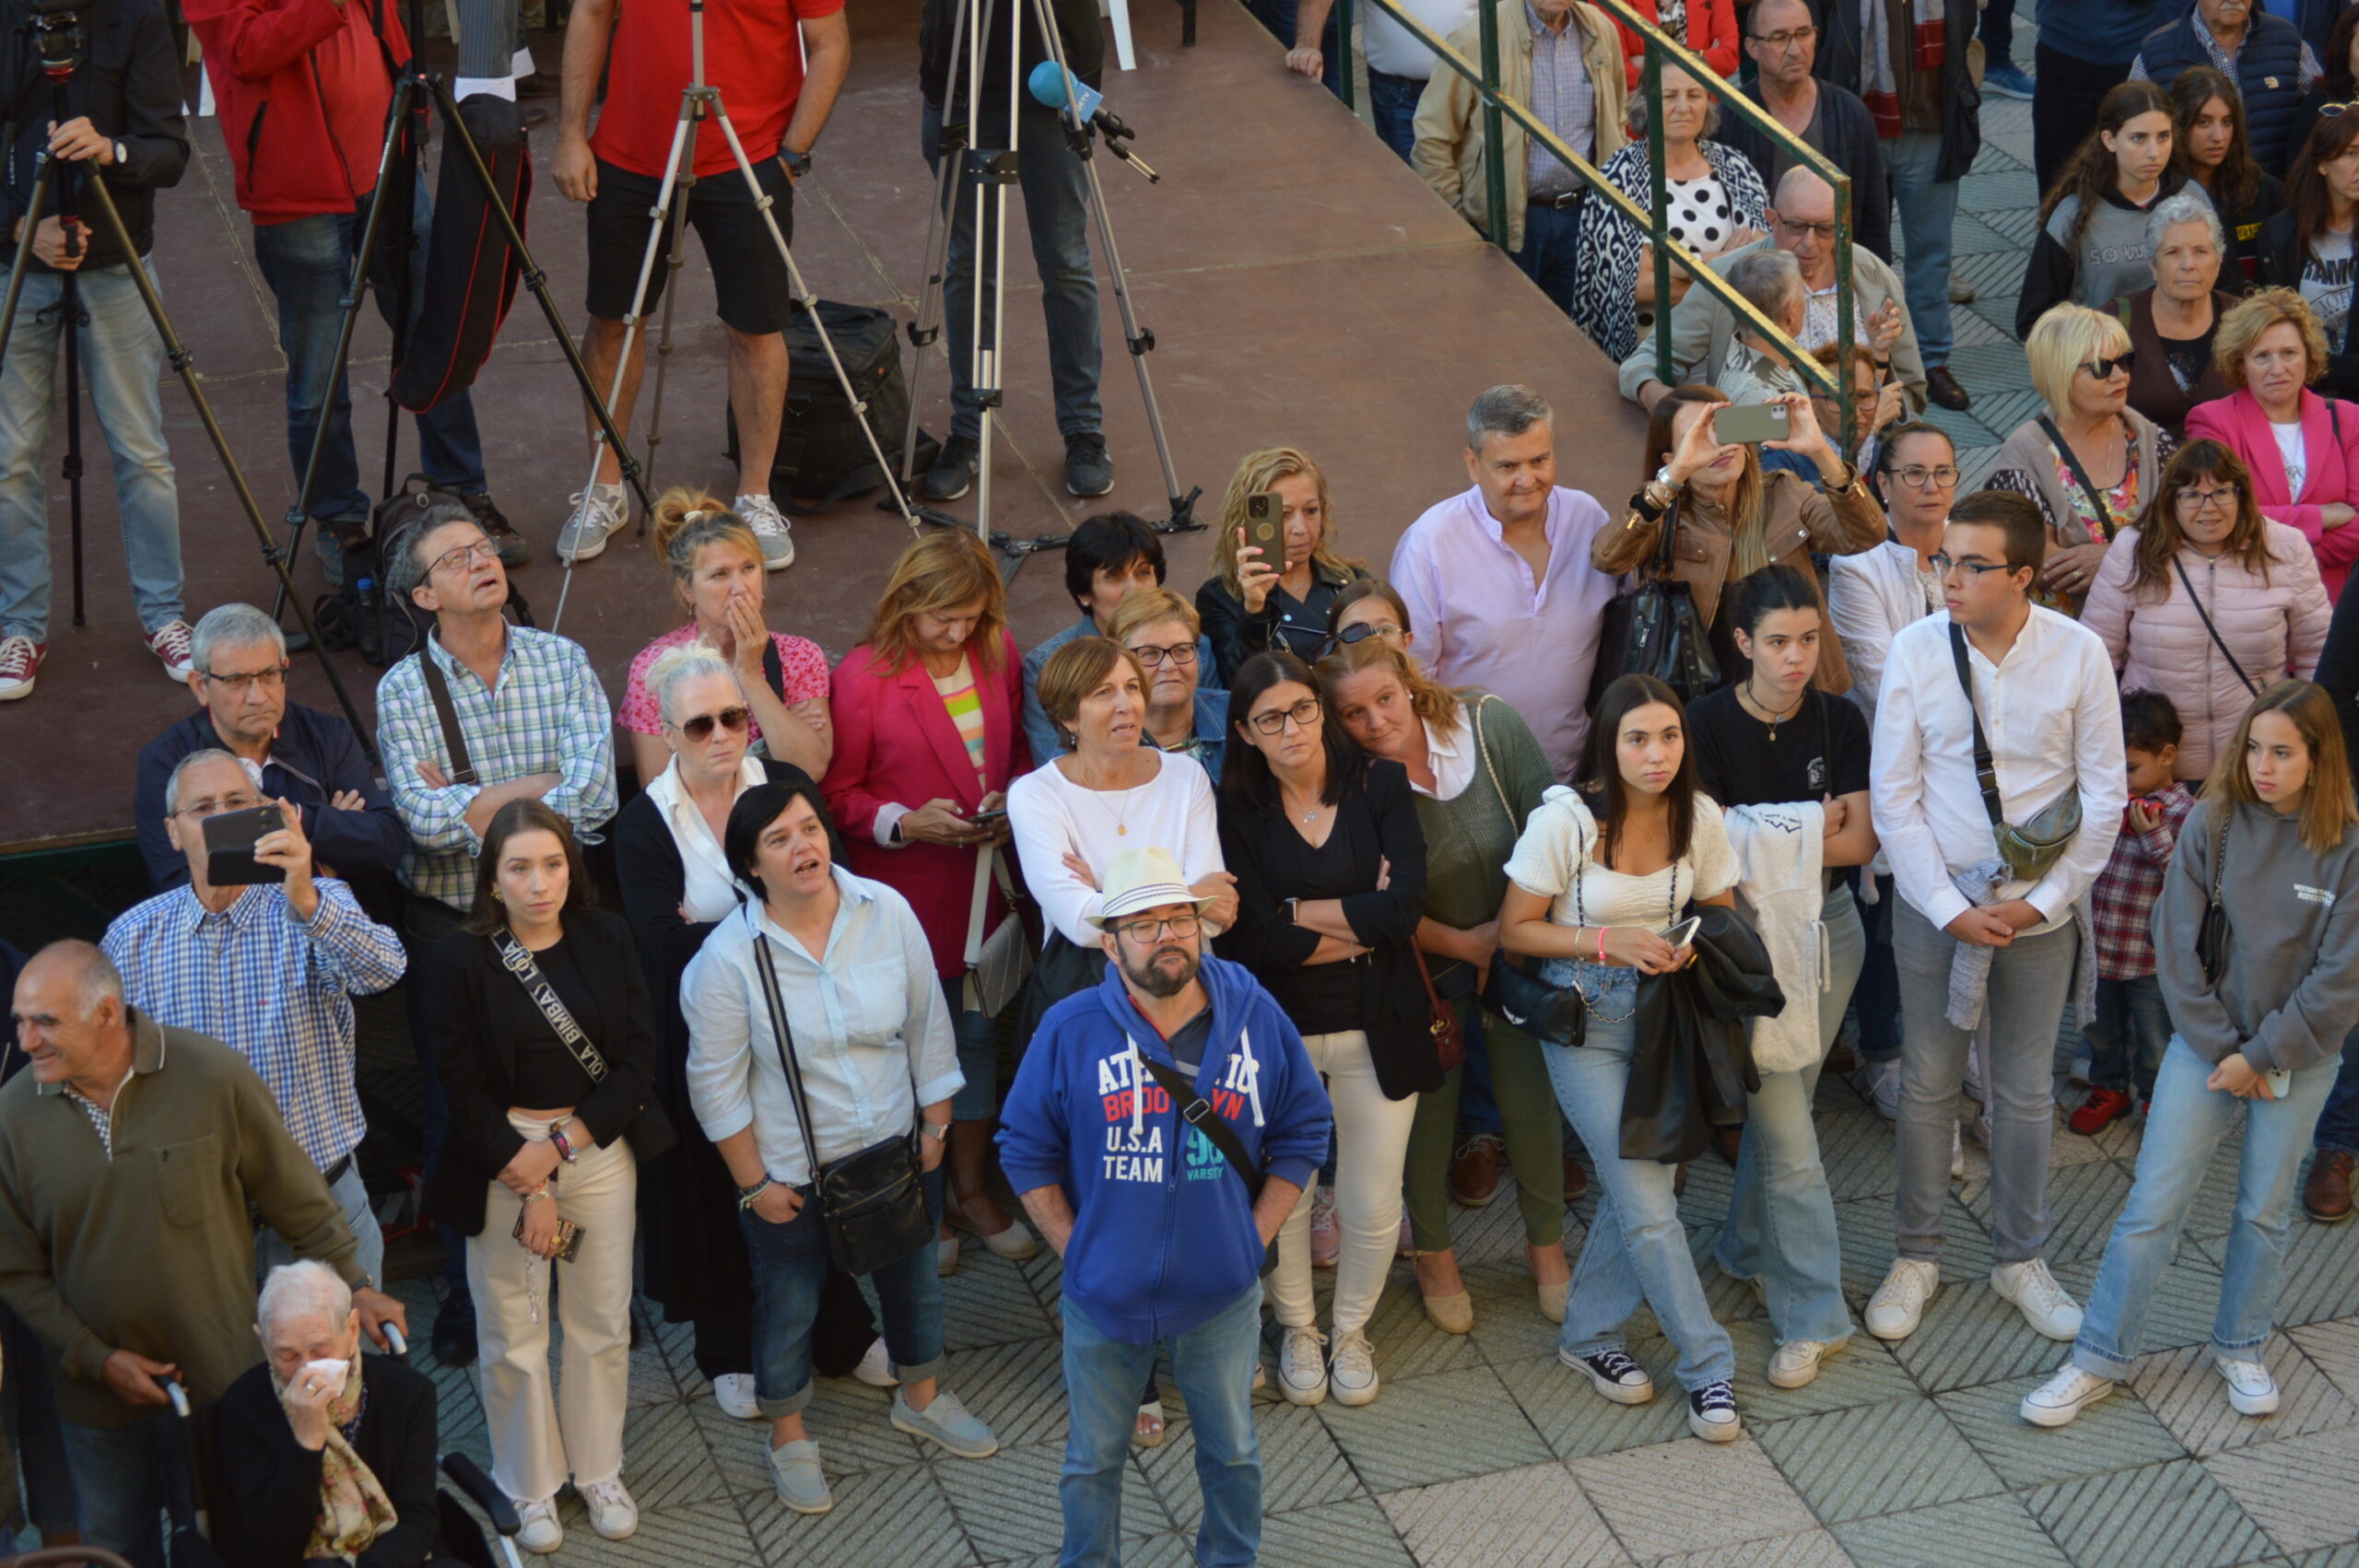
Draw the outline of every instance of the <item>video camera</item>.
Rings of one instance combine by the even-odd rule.
[[[42,73],[56,80],[69,76],[81,62],[85,41],[79,12],[80,0],[29,0],[32,21],[29,22],[35,40]]]

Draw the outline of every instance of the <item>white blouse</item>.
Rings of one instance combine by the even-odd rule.
[[[1102,895],[1062,863],[1068,850],[1087,864],[1101,885],[1113,856],[1128,848],[1161,848],[1171,853],[1190,885],[1224,869],[1211,781],[1200,763],[1181,754],[1147,751],[1160,765],[1156,778],[1129,790],[1096,791],[1071,782],[1053,760],[1015,779],[1008,790],[1007,805],[1013,837],[1027,885],[1039,902],[1046,924],[1079,945],[1095,948],[1099,934],[1085,921],[1102,906]]]
[[[1631,875],[1610,870],[1596,860],[1601,833],[1590,811],[1576,791],[1560,785],[1545,790],[1505,868],[1508,879],[1528,893],[1551,899],[1551,923],[1567,926],[1639,926],[1659,930],[1672,923],[1677,909],[1691,899],[1708,899],[1736,885],[1737,865],[1719,805],[1699,791],[1696,796],[1689,852],[1661,870],[1648,875]]]
[[[715,838],[705,817],[678,778],[676,755],[646,791],[656,802],[679,854],[684,871],[683,912],[690,923],[715,923],[735,910],[749,892],[731,872],[722,845]],[[749,755],[741,764],[736,795],[765,781],[768,777],[760,760]]]

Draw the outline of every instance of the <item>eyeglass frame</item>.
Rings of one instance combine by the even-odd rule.
[[[1962,481],[1962,471],[1953,464],[1938,466],[1914,465],[1885,470],[1887,475],[1902,486],[1911,489],[1923,489],[1929,487],[1954,487]],[[1919,476],[1913,480],[1907,476],[1913,473]],[[1946,473],[1947,478],[1939,477]]]
[[[1204,922],[1200,910],[1190,910],[1180,914],[1163,917],[1142,917],[1113,921],[1107,929],[1139,944],[1160,941],[1167,935],[1184,940],[1200,935]],[[1153,928],[1151,931],[1142,935],[1140,928]],[[1188,925],[1186,930],[1178,929],[1183,920]]]
[[[1956,560],[1938,551],[1929,562],[1938,579],[1947,579],[1953,572],[1961,571],[1966,573],[1970,580],[1978,581],[1989,572],[1998,571],[2011,572],[2030,568],[2008,562],[1989,563]]]
[[[2231,483],[2210,490],[2198,490],[2191,486],[2176,487],[2172,493],[2175,505],[2182,507],[2191,506],[2199,514],[2212,508],[2213,503],[2220,503],[2232,513],[2239,509],[2243,492]]]
[[[2074,368],[2077,372],[2086,371],[2094,380],[2107,381],[2117,369],[2125,374],[2133,374],[2138,354],[2133,347],[2112,357],[2101,357],[2095,360],[2077,362]]]
[[[1834,241],[1838,226],[1833,221],[1823,223],[1808,223],[1795,222],[1779,214],[1775,220],[1778,225],[1796,237],[1808,235],[1827,242]]]
[[[1814,25],[1770,34],[1745,34],[1747,41],[1759,41],[1782,53],[1790,51],[1798,43],[1813,41],[1823,29]]]
[[[1324,720],[1323,706],[1317,696],[1309,696],[1284,709],[1248,716],[1242,722],[1262,736],[1274,738],[1282,735],[1289,721],[1297,729],[1308,731]]]
[[[1162,648],[1150,645],[1133,647],[1128,649],[1145,670],[1154,671],[1168,661],[1178,667],[1191,667],[1198,661],[1198,647],[1193,639]]]
[[[207,669],[200,669],[196,672],[203,679],[240,696],[254,688],[258,683],[264,687],[275,686],[283,689],[290,665],[288,661],[283,661],[270,669],[241,674],[223,675]]]
[[[178,808],[167,814],[173,817],[202,819],[214,815],[249,810],[273,803],[270,798],[257,789],[250,789],[251,798],[236,803],[202,800]]]
[[[712,713],[696,715],[676,722],[667,719],[661,721],[678,731],[687,739],[701,743],[710,741],[716,727],[733,733],[750,730],[751,708],[740,704],[726,707]],[[701,732],[695,727],[703,726]]]
[[[457,560],[464,570],[468,558],[479,556],[495,562],[499,560],[498,546],[486,535],[479,535],[477,539],[442,553],[428,563],[424,575],[429,579],[446,566]]]

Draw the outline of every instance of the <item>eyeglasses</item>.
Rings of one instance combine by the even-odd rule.
[[[703,743],[712,736],[716,724],[733,733],[745,731],[749,721],[749,710],[744,706],[733,706],[721,710],[716,714],[702,714],[685,720],[675,726],[690,741]]]
[[[1166,935],[1182,939],[1192,938],[1200,932],[1201,919],[1197,913],[1191,911],[1162,918],[1144,918],[1118,924],[1113,928],[1120,934],[1140,944],[1159,940]]]
[[[1361,622],[1340,629],[1322,638],[1314,654],[1314,660],[1323,658],[1343,647],[1354,645],[1372,638],[1399,636],[1400,628],[1389,624]]]
[[[1908,488],[1922,489],[1930,486],[1941,488],[1954,487],[1959,481],[1960,472],[1956,467],[1949,465],[1933,466],[1913,465],[1890,471],[1891,476]]]
[[[241,696],[258,687],[264,689],[283,689],[288,667],[283,663],[276,667],[254,673],[225,675],[207,671],[199,672],[206,681]]]
[[[2199,512],[2210,509],[2227,511],[2235,509],[2238,492],[2232,486],[2209,489],[2189,487],[2177,489],[2175,493],[2176,501],[2180,508]]]
[[[1254,730],[1264,735],[1274,736],[1281,734],[1289,720],[1300,729],[1309,730],[1320,722],[1321,715],[1320,704],[1316,697],[1306,697],[1285,709],[1267,711],[1251,716],[1249,721]]]
[[[1178,668],[1192,666],[1197,661],[1197,649],[1193,641],[1165,647],[1141,646],[1130,649],[1146,670],[1153,670],[1168,661]]]
[[[2006,563],[1990,563],[1955,560],[1943,554],[1937,554],[1931,558],[1931,564],[1937,576],[1945,578],[1956,572],[1965,572],[1971,579],[1978,580],[1985,574],[1994,571],[2011,571],[2015,568]]]
[[[1823,241],[1833,241],[1837,227],[1832,222],[1815,223],[1795,222],[1779,216],[1777,221],[1785,231],[1796,238],[1813,237]]]
[[[1807,45],[1814,40],[1820,30],[1814,27],[1806,27],[1763,35],[1752,35],[1752,41],[1763,43],[1774,51],[1784,52],[1800,45]]]
[[[251,790],[218,799],[204,798],[185,805],[171,814],[191,818],[203,818],[217,814],[251,809],[264,803],[260,795]]]
[[[2107,380],[2118,370],[2125,375],[2134,371],[2137,357],[2134,350],[2127,350],[2116,356],[2080,363],[2075,369],[2086,372],[2098,380]]]
[[[498,548],[485,536],[474,541],[443,553],[428,564],[428,578],[449,566],[464,570],[476,558],[487,561],[498,561]]]

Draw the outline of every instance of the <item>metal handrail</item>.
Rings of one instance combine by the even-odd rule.
[[[1603,198],[1652,239],[1656,281],[1655,330],[1657,380],[1674,385],[1671,324],[1671,272],[1674,263],[1732,312],[1742,326],[1770,343],[1806,383],[1832,394],[1842,427],[1829,436],[1837,451],[1844,451],[1854,403],[1847,355],[1831,369],[1768,319],[1683,244],[1669,237],[1661,105],[1661,69],[1666,61],[1681,68],[1791,158],[1825,179],[1836,193],[1837,342],[1853,344],[1856,323],[1852,246],[1852,192],[1850,177],[1692,53],[1632,9],[1626,0],[1583,0],[1637,34],[1646,47],[1642,88],[1650,105],[1648,134],[1652,213],[1635,204],[1520,101],[1500,92],[1496,0],[1478,0],[1476,17],[1481,64],[1468,59],[1397,0],[1337,0],[1339,41],[1349,49],[1356,7],[1364,4],[1383,10],[1427,51],[1478,88],[1485,113],[1485,177],[1490,241],[1505,251],[1509,232],[1503,141],[1504,121],[1510,120],[1589,188],[1591,199]],[[1353,71],[1347,66],[1340,73],[1344,104],[1353,107]]]

